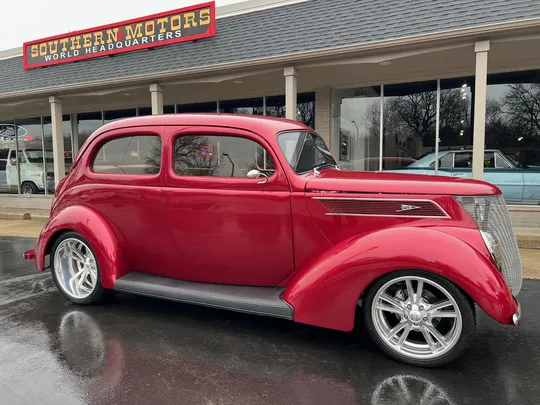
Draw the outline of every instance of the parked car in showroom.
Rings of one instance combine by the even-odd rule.
[[[523,165],[519,163],[509,155],[500,150],[492,149],[486,149],[484,156],[484,180],[500,188],[506,201],[513,203],[531,203],[536,204],[540,203],[540,167]],[[458,150],[439,150],[439,175],[444,175],[463,178],[472,178],[472,149],[460,149]],[[391,171],[435,175],[435,153],[429,153],[407,166]]]
[[[517,298],[522,282],[521,260],[507,209],[498,188],[485,182],[434,176],[340,170],[322,138],[310,128],[297,122],[274,118],[220,114],[182,114],[131,118],[110,123],[97,130],[82,147],[68,176],[58,184],[49,220],[39,236],[35,250],[24,253],[42,272],[49,266],[58,289],[69,300],[80,305],[97,302],[118,291],[283,319],[343,331],[353,331],[356,315],[363,315],[369,334],[383,351],[398,361],[419,366],[439,366],[455,360],[468,349],[476,330],[475,304],[499,323],[518,326],[521,312]]]

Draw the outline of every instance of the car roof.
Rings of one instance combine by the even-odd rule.
[[[83,145],[74,162],[75,165],[81,156],[85,153],[87,148],[97,138],[109,131],[117,129],[134,127],[149,126],[216,126],[245,129],[258,133],[271,143],[275,140],[275,136],[278,132],[296,130],[307,131],[314,131],[311,128],[297,121],[275,117],[244,114],[216,113],[180,113],[176,114],[167,114],[144,116],[121,119],[106,124],[96,130]]]
[[[211,113],[179,113],[177,114],[170,114],[154,115],[122,119],[106,124],[98,129],[94,134],[98,135],[111,130],[120,128],[140,126],[174,126],[197,125],[220,126],[243,128],[251,130],[267,129],[260,132],[277,132],[285,130],[312,130],[309,127],[299,122],[282,118],[243,114]]]

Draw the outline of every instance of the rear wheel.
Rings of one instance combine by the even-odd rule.
[[[385,276],[375,282],[365,295],[363,308],[366,327],[372,338],[383,351],[393,358],[407,364],[426,367],[437,367],[448,363],[460,357],[468,348],[474,337],[476,324],[474,307],[459,289],[449,281],[434,274],[418,271],[399,271]]]
[[[69,232],[62,235],[55,243],[52,249],[51,258],[51,270],[54,281],[57,287],[66,298],[75,303],[80,304],[88,304],[100,301],[111,293],[102,287],[99,266],[94,253],[89,244],[82,236],[74,232]]]

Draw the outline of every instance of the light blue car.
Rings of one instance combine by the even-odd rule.
[[[500,150],[487,149],[484,156],[484,180],[500,188],[506,201],[516,203],[540,204],[540,167],[522,165]],[[439,175],[466,178],[472,178],[472,150],[462,149],[458,150],[439,150]],[[428,153],[413,163],[400,169],[385,170],[385,171],[435,175],[435,153]]]

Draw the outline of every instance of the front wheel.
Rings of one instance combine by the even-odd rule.
[[[455,285],[443,278],[433,274],[419,271],[399,271],[382,277],[373,284],[365,295],[363,307],[366,328],[374,341],[387,355],[406,364],[425,367],[438,367],[455,360],[467,350],[474,337],[476,322],[474,306]]]
[[[32,182],[23,182],[21,188],[21,193],[27,195],[36,194],[40,191],[39,190],[36,185]]]
[[[108,296],[111,292],[104,289],[101,283],[101,279],[99,266],[94,253],[89,244],[82,236],[74,232],[67,232],[60,237],[55,243],[51,252],[51,270],[53,279],[57,287],[64,296],[71,301],[78,304],[88,304],[100,301]]]

